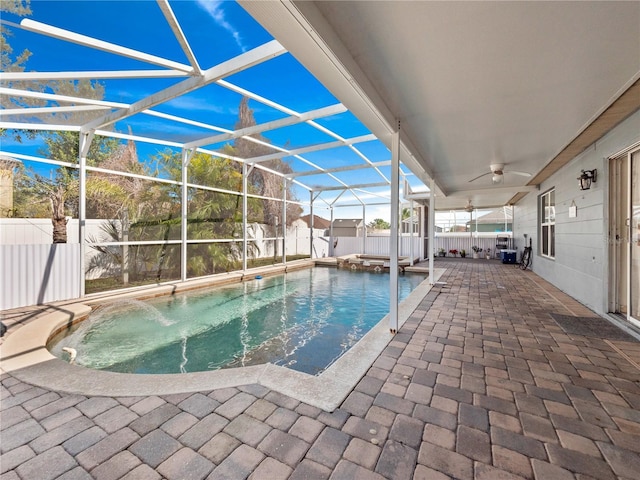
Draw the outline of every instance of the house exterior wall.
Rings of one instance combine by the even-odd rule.
[[[516,247],[520,253],[527,242],[525,235],[533,239],[533,260],[532,269],[539,275],[599,314],[607,313],[608,287],[608,210],[609,206],[608,167],[608,157],[640,141],[640,111],[638,111],[576,157],[558,172],[540,185],[540,192],[530,193],[514,209],[514,235]],[[555,259],[541,257],[539,248],[538,205],[539,195],[555,188],[556,219],[555,224]],[[589,170],[598,169],[597,182],[592,184],[590,190],[583,191],[579,190],[577,178],[583,169]],[[577,207],[577,217],[569,218],[569,208],[573,201]]]
[[[512,222],[508,222],[505,231],[505,225],[506,224],[502,223],[482,224],[478,223],[477,228],[477,232],[493,232],[495,233],[508,232],[512,231]],[[470,231],[476,231],[474,223],[470,226]]]
[[[332,231],[334,237],[357,237],[358,235],[358,230],[357,228],[352,226],[346,227],[342,227],[334,226],[333,229],[333,233]]]

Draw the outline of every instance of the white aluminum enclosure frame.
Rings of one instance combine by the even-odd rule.
[[[181,279],[187,280],[187,246],[198,241],[187,240],[187,207],[188,189],[194,187],[242,196],[243,220],[243,269],[247,268],[247,183],[247,177],[254,168],[282,177],[283,187],[289,182],[310,192],[309,206],[313,220],[313,201],[321,200],[330,209],[333,220],[334,207],[351,206],[350,200],[338,203],[347,193],[362,207],[363,219],[368,205],[390,204],[391,214],[398,218],[398,180],[414,174],[403,170],[399,162],[399,151],[409,152],[398,135],[395,145],[396,159],[372,161],[357,145],[378,140],[372,133],[345,138],[315,120],[347,112],[347,108],[339,102],[304,112],[299,112],[232,83],[225,78],[288,53],[276,39],[208,68],[202,68],[167,0],[158,0],[157,3],[189,63],[181,63],[29,19],[8,26],[146,63],[161,69],[48,72],[2,72],[0,94],[15,99],[25,97],[44,102],[48,106],[4,109],[0,112],[0,128],[45,131],[70,131],[78,133],[81,145],[78,164],[63,165],[79,169],[80,183],[79,226],[83,260],[87,242],[84,231],[86,220],[86,175],[92,171],[177,184],[181,190],[181,240],[137,242],[126,242],[132,245],[180,245]],[[218,125],[172,115],[158,110],[165,103],[212,83],[285,114],[283,118],[239,130],[232,130]],[[182,172],[179,182],[88,166],[86,157],[92,139],[96,135],[175,148],[182,152]],[[139,79],[177,79],[176,83],[130,103],[100,100],[32,91],[12,87],[12,82],[90,79],[94,80]],[[187,175],[189,163],[196,151],[241,163],[243,175],[242,192],[229,192],[213,187],[189,184]],[[112,131],[113,125],[135,115],[159,118],[179,125],[214,132],[183,143],[140,133],[123,133]],[[254,135],[304,123],[335,140],[291,149],[257,140]],[[231,156],[220,148],[212,149],[206,147],[240,138],[263,145],[276,152],[252,158],[240,158]],[[358,163],[336,167],[322,167],[303,156],[309,153],[332,149],[345,146],[358,159]],[[55,113],[72,114],[94,110],[99,116],[83,123],[53,124],[37,121],[39,116]],[[267,169],[261,163],[280,158],[292,158],[305,164],[310,169],[286,174]],[[342,179],[341,174],[365,169],[374,172],[380,180],[353,184]],[[10,151],[2,152],[8,156],[54,165],[62,164],[54,159],[41,158]],[[282,226],[286,223],[286,189],[281,199],[274,199],[282,202]],[[397,238],[392,256],[395,267],[395,289],[397,293]],[[323,185],[305,183],[306,177],[325,178]],[[392,166],[391,180],[381,169]],[[388,189],[394,181],[396,188],[390,199]],[[415,173],[417,179],[428,178],[418,169]],[[311,233],[310,248],[313,257],[313,237]],[[417,165],[409,153],[405,157]],[[286,246],[283,242],[282,252],[285,259]],[[107,246],[108,241],[94,245]],[[379,193],[383,187],[388,193]],[[396,236],[398,224],[394,223]]]

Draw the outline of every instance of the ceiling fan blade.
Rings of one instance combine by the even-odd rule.
[[[532,175],[531,173],[516,171],[508,170],[504,172],[507,173],[508,173],[526,177],[531,177]]]
[[[469,181],[470,184],[472,182],[487,175],[491,175],[492,173],[493,172],[488,172],[481,175],[470,180]]]

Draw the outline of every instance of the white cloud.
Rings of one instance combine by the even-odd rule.
[[[208,97],[192,96],[189,97],[183,96],[172,99],[164,104],[177,109],[188,111],[205,111],[218,114],[231,115],[237,115],[237,108],[233,108],[210,103]]]
[[[242,38],[239,30],[226,20],[224,10],[222,6],[224,2],[220,0],[197,0],[198,5],[209,14],[218,25],[223,28],[231,34],[235,42],[243,52],[247,52],[247,48],[243,43]]]

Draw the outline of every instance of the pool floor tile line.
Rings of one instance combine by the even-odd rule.
[[[636,479],[640,466],[640,342],[602,339],[564,331],[551,316],[593,317],[597,315],[533,273],[494,261],[481,262],[439,259],[435,265],[447,269],[437,285],[416,301],[405,323],[337,408],[329,412],[257,383],[194,392],[136,396],[71,394],[34,386],[2,371],[0,393],[0,479],[52,478],[133,478],[266,479],[308,478],[321,479],[528,479],[543,480]],[[17,320],[28,326],[32,319]]]

